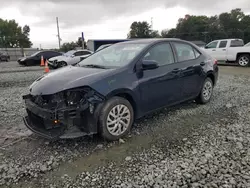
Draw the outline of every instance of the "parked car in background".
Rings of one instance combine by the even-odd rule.
[[[63,54],[60,52],[53,51],[49,50],[44,50],[46,51],[39,51],[35,53],[30,56],[25,57],[18,59],[18,63],[21,65],[27,66],[31,66],[40,65],[41,61],[41,57],[43,57],[45,61],[53,57],[59,56]]]
[[[81,59],[83,59],[87,57],[93,53],[92,51],[84,49],[85,50],[71,50],[66,53],[61,55],[62,56],[53,57],[55,58],[50,58],[48,61],[49,67],[55,69],[61,67],[63,67],[69,65],[74,65],[81,61]]]
[[[10,56],[5,52],[0,52],[0,62],[4,62],[2,61],[8,62],[10,60]]]
[[[43,137],[51,139],[64,138],[72,138],[99,133],[107,140],[116,140],[128,134],[135,119],[137,119],[158,109],[171,106],[185,101],[194,100],[198,103],[205,104],[211,100],[213,89],[217,82],[218,74],[218,70],[217,61],[209,55],[202,51],[198,46],[186,41],[175,39],[139,39],[133,41],[118,43],[93,54],[76,65],[64,67],[44,75],[36,80],[30,87],[30,93],[22,97],[24,98],[28,115],[24,118],[24,122],[29,129]]]
[[[216,40],[209,43],[205,46],[204,50],[213,57],[219,61],[224,61],[228,63],[233,63],[235,62],[239,64],[240,66],[245,67],[250,65],[250,46],[244,46],[244,43],[242,39],[224,39],[222,40]]]
[[[105,45],[101,45],[95,52],[95,53],[110,46],[113,44],[107,44]],[[86,58],[88,57],[82,56],[80,58],[80,62],[81,61]]]
[[[10,60],[10,56],[5,52],[0,52],[0,62],[4,61],[7,62]]]

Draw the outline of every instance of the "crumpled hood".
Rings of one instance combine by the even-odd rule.
[[[67,67],[64,67],[49,73],[37,79],[30,87],[30,93],[33,95],[47,95],[56,93],[65,90],[77,87],[86,86],[90,86],[91,84],[103,79],[110,75],[115,70],[113,69],[103,69],[79,67],[69,66],[65,66]]]
[[[67,59],[71,59],[71,57],[70,56],[66,56],[62,55],[63,56],[58,56],[50,58],[49,61],[53,61],[57,60],[58,61],[63,61],[61,60],[66,61]]]

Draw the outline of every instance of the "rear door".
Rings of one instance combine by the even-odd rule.
[[[177,59],[176,68],[177,66],[180,72],[181,88],[181,98],[183,101],[195,97],[199,94],[201,86],[202,86],[203,80],[204,75],[202,74],[203,72],[203,66],[205,66],[204,57],[199,50],[194,47],[188,43],[184,42],[172,42],[172,44],[174,48]]]

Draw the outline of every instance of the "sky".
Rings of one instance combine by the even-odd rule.
[[[209,16],[229,11],[235,8],[241,8],[245,13],[250,13],[250,5],[249,0],[190,0],[90,0],[92,1],[83,0],[1,0],[0,13],[0,18],[5,19],[15,19],[22,27],[26,24],[31,27],[30,38],[33,43],[33,47],[37,48],[41,46],[43,48],[58,48],[56,17],[59,17],[60,36],[61,35],[62,42],[68,42],[75,41],[81,36],[81,32],[84,32],[85,40],[92,39],[122,39],[126,38],[129,31],[130,26],[133,21],[147,21],[151,24],[151,18],[153,22],[153,29],[158,30],[169,29],[175,27],[179,18],[183,17],[187,14],[196,15],[207,15]]]

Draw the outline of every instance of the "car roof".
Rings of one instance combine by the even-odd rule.
[[[135,43],[139,44],[137,43],[144,44],[152,44],[157,42],[170,41],[182,41],[181,39],[175,38],[151,38],[147,39],[135,39],[128,41],[123,42],[119,42],[119,43],[128,44],[137,44]]]
[[[78,49],[80,50],[75,50],[76,52],[81,51],[91,51],[87,49]]]

